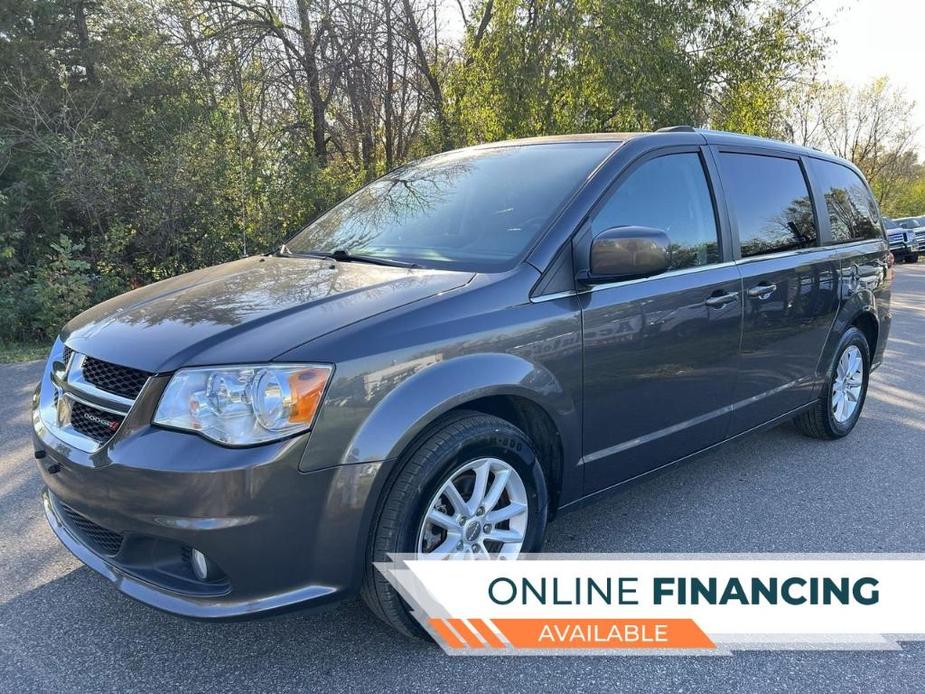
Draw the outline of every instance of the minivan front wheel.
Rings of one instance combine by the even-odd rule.
[[[516,468],[499,458],[487,457],[476,459],[453,471],[445,480],[427,506],[420,524],[415,550],[419,559],[438,560],[495,556],[516,558],[523,546],[529,521],[529,501],[524,482]]]
[[[497,417],[471,411],[458,411],[438,420],[399,461],[400,467],[380,507],[370,546],[362,593],[365,602],[378,617],[406,635],[420,637],[426,634],[411,616],[407,605],[372,563],[388,561],[388,554],[409,554],[429,560],[516,558],[519,554],[540,551],[545,535],[548,506],[546,480],[530,440],[520,429]]]
[[[847,435],[854,427],[861,413],[866,397],[870,366],[870,356],[867,338],[856,328],[850,327],[842,337],[838,345],[823,394],[813,408],[801,414],[794,420],[798,428],[806,435],[824,439],[836,439]]]

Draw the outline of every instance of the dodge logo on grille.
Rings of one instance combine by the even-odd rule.
[[[82,417],[86,420],[103,426],[114,432],[119,426],[119,422],[107,419],[100,415],[89,412],[84,412]]]

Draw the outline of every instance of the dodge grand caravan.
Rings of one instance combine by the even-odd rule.
[[[416,630],[405,606],[371,564],[397,551],[430,559],[516,555],[541,549],[547,522],[560,510],[670,464],[788,419],[820,440],[844,437],[858,422],[872,370],[880,364],[889,330],[892,263],[877,207],[861,174],[851,164],[819,152],[761,139],[680,126],[653,133],[554,137],[486,145],[445,153],[403,166],[358,191],[289,240],[279,251],[175,277],[104,302],[69,322],[54,345],[34,400],[34,438],[47,520],[71,552],[133,598],[173,613],[204,619],[243,617],[330,602],[359,592],[380,617],[407,634]]]

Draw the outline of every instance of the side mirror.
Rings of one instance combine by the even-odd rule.
[[[670,240],[665,232],[655,228],[636,226],[624,226],[607,229],[593,239],[590,252],[589,271],[579,273],[579,282],[589,285],[640,278],[659,274],[666,271],[670,264]]]

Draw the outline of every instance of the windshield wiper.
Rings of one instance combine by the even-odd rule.
[[[418,268],[423,267],[418,264],[412,262],[363,254],[352,254],[345,250],[337,249],[329,254],[332,258],[338,261],[350,262],[355,261],[378,265],[408,268]]]
[[[345,250],[341,249],[337,249],[331,252],[315,250],[294,252],[283,244],[279,250],[280,255],[303,257],[312,257],[332,259],[339,262],[361,262],[378,265],[406,268],[421,268],[419,264],[411,262],[362,254],[352,254]]]

